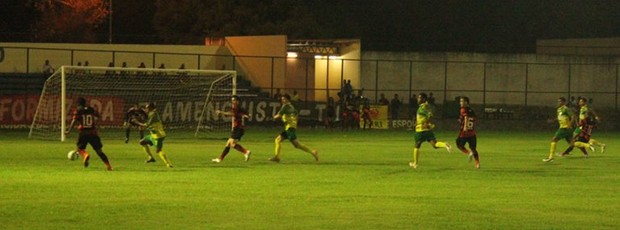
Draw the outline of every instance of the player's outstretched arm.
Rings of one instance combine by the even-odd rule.
[[[65,130],[65,134],[68,135],[72,129],[75,123],[75,119],[72,119],[70,124],[67,128],[67,130]]]
[[[225,116],[231,116],[232,114],[231,112],[227,112],[219,110],[214,111],[217,113],[215,114],[219,114],[217,115],[221,114]]]

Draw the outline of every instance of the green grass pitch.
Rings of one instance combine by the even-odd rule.
[[[253,151],[251,160],[244,163],[242,155],[233,150],[222,163],[216,164],[209,161],[221,152],[226,140],[194,139],[170,131],[164,149],[176,167],[168,170],[160,160],[154,164],[144,164],[145,155],[136,142],[124,144],[122,131],[102,130],[104,149],[116,171],[108,172],[89,146],[92,157],[90,168],[83,168],[80,161],[68,161],[65,153],[74,148],[75,132],[65,144],[57,141],[28,140],[26,131],[2,131],[0,138],[0,228],[5,229],[618,229],[620,225],[620,156],[617,150],[620,145],[620,133],[598,133],[594,136],[608,146],[604,153],[595,152],[586,160],[576,151],[551,163],[544,163],[540,160],[546,157],[554,130],[533,133],[515,132],[479,132],[478,139],[482,167],[477,171],[458,150],[448,154],[444,149],[433,149],[426,143],[422,145],[419,169],[408,168],[413,146],[411,131],[385,131],[347,132],[302,128],[297,132],[301,142],[319,150],[321,161],[315,163],[311,155],[295,149],[286,141],[282,147],[282,162],[278,164],[266,160],[273,155],[273,139],[280,130],[249,128],[240,144]],[[436,132],[438,140],[446,140],[454,146],[455,132]],[[559,142],[558,151],[563,150],[568,144]]]

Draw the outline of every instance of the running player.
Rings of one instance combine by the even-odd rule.
[[[238,144],[245,132],[243,124],[243,118],[251,118],[244,109],[239,106],[239,97],[235,95],[231,99],[231,112],[224,112],[219,110],[215,110],[217,114],[221,114],[232,117],[233,127],[229,138],[221,155],[217,158],[212,159],[212,162],[218,163],[224,160],[224,159],[229,152],[231,147],[244,154],[244,158],[246,162],[250,159],[251,151],[244,148]]]
[[[468,159],[471,163],[471,159],[475,159],[476,163],[476,169],[480,168],[479,157],[478,152],[476,148],[477,144],[477,140],[475,128],[476,121],[476,117],[475,113],[469,105],[469,97],[460,97],[459,101],[460,105],[460,115],[458,120],[460,129],[458,138],[456,139],[456,143],[459,150],[468,155]],[[465,146],[467,142],[471,150],[468,150]]]
[[[571,132],[573,121],[572,122],[573,117],[572,110],[567,106],[566,102],[566,98],[560,97],[557,101],[557,110],[556,108],[557,115],[555,119],[550,119],[549,122],[553,122],[557,120],[559,124],[559,127],[551,141],[549,154],[547,158],[543,159],[543,162],[549,162],[553,161],[556,149],[557,142],[561,139],[565,139],[570,145],[572,142],[572,137]]]
[[[319,161],[318,152],[317,150],[312,150],[308,147],[304,145],[299,142],[296,135],[296,131],[298,119],[298,112],[291,103],[291,99],[289,95],[285,93],[281,98],[282,107],[277,114],[273,116],[274,120],[281,118],[285,126],[285,130],[278,135],[275,140],[275,156],[268,160],[275,162],[280,162],[281,142],[284,140],[288,139],[294,146],[296,148],[311,154],[315,159],[315,161]]]
[[[150,134],[144,137],[140,142],[144,150],[148,154],[148,159],[144,162],[149,163],[155,162],[149,146],[156,145],[156,152],[159,156],[164,162],[169,169],[173,167],[167,156],[163,151],[163,145],[166,135],[162,121],[154,103],[152,102],[147,105],[145,109],[148,115],[148,119],[146,123],[140,123],[140,125],[149,130]]]
[[[599,123],[601,121],[599,116],[596,111],[593,107],[593,100],[591,97],[588,101],[588,106],[589,110],[594,117],[596,123],[596,127],[594,128],[597,128]],[[595,146],[599,147],[602,154],[605,150],[606,146],[607,145],[593,138],[590,138],[589,144]]]
[[[564,156],[568,155],[572,151],[574,147],[578,147],[586,158],[589,156],[585,148],[588,148],[594,152],[595,150],[593,145],[589,144],[591,137],[592,132],[596,126],[597,123],[595,118],[592,113],[587,113],[584,120],[580,120],[579,125],[579,133],[574,136],[572,144],[559,156]]]
[[[78,100],[78,107],[74,110],[71,123],[65,133],[67,135],[69,134],[74,125],[78,124],[79,135],[77,143],[77,149],[83,160],[83,166],[88,168],[90,156],[85,149],[89,143],[106,166],[108,171],[113,171],[106,154],[102,150],[103,145],[97,131],[96,122],[96,118],[99,118],[99,113],[91,107],[86,105],[86,100],[81,97]]]
[[[423,142],[429,142],[435,149],[440,147],[445,148],[449,152],[451,151],[451,147],[448,143],[442,142],[438,142],[432,129],[436,126],[430,122],[433,115],[430,107],[428,103],[428,97],[425,93],[421,93],[417,96],[417,100],[419,105],[416,116],[416,131],[414,136],[415,140],[415,146],[413,152],[413,162],[409,162],[409,166],[415,169],[418,167],[419,150]]]

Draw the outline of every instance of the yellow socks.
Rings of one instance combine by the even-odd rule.
[[[281,149],[281,142],[277,140],[275,142],[275,158],[279,158]]]
[[[158,154],[159,156],[163,161],[166,165],[168,167],[172,167],[172,166],[168,158],[167,159],[167,155],[162,151],[161,150]]]
[[[550,147],[550,153],[548,159],[552,159],[554,156],[554,152],[555,154],[557,142],[551,142]]]
[[[581,142],[575,142],[574,145],[575,147],[586,148],[590,148],[591,145],[587,143]]]
[[[417,165],[419,156],[419,148],[414,148],[413,153],[413,164]]]

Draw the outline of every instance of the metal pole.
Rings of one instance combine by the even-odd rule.
[[[486,83],[487,77],[487,64],[485,61],[483,69],[483,108],[486,107],[486,100],[487,86],[486,88],[487,82]]]
[[[111,0],[109,2],[109,35],[108,40],[109,44],[112,44],[112,40],[113,22],[113,14],[112,5],[113,1]]]
[[[66,114],[67,116],[66,107],[66,83],[65,66],[61,66],[60,71],[61,69],[61,100],[60,104],[61,118],[61,131],[60,129],[61,137],[61,142],[64,142],[66,138],[65,132],[66,128]]]
[[[616,63],[616,107],[615,105],[617,111],[618,109],[618,66]]]
[[[271,76],[270,93],[270,97],[273,97],[274,93],[274,70],[275,66],[274,68],[275,62],[274,57],[272,57],[271,60]]]
[[[408,98],[411,99],[412,92],[413,76],[413,62],[411,61],[409,61],[410,66],[409,67],[409,87]],[[410,104],[413,102],[409,101],[409,105]]]
[[[448,100],[446,100],[447,96],[447,94],[448,86],[447,88],[448,80],[448,62],[445,62],[444,79],[444,102]],[[443,105],[443,102],[442,103]]]
[[[567,85],[568,89],[568,98],[570,98],[571,92],[571,72],[572,66],[569,62],[568,67],[568,87]]]
[[[528,104],[528,77],[529,69],[529,65],[527,62],[525,65],[525,98],[524,103],[526,108]]]

